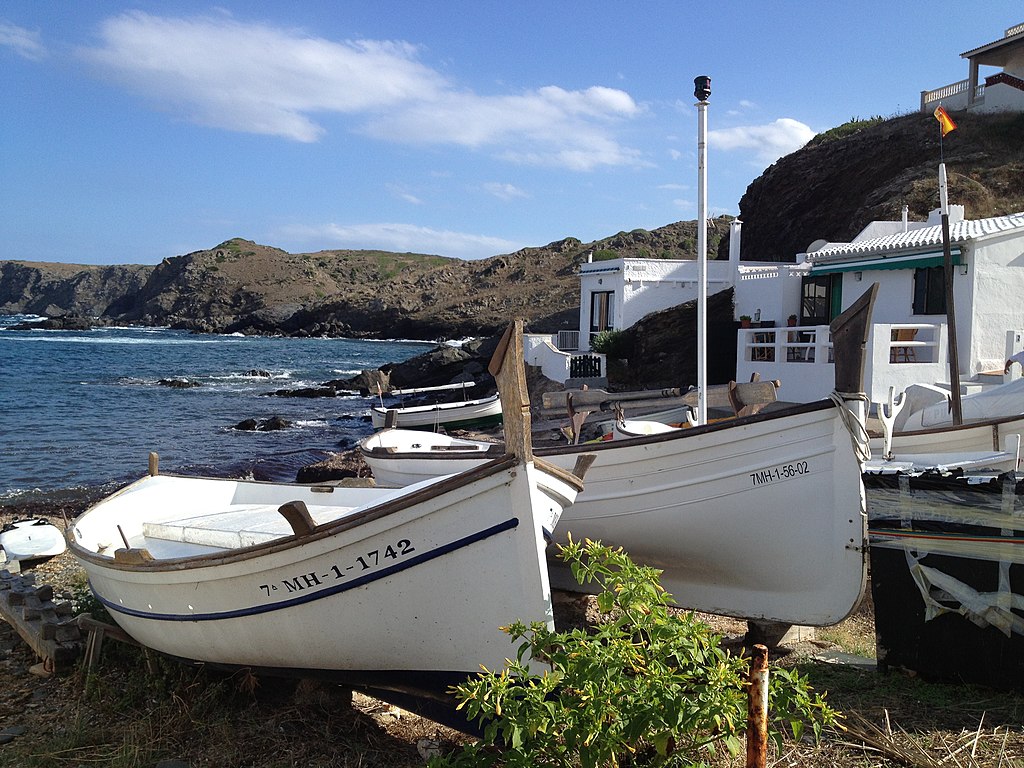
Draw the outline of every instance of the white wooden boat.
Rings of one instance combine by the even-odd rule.
[[[897,396],[890,390],[888,403],[877,403],[877,414],[882,426],[882,436],[871,438],[869,445],[873,459],[893,461],[912,461],[921,470],[923,461],[913,457],[931,457],[934,463],[971,469],[979,467],[972,463],[974,457],[988,462],[987,468],[1006,470],[1024,468],[1024,459],[1021,455],[1022,436],[1024,432],[1024,415],[1010,415],[956,425],[948,424],[940,427],[894,432],[893,427],[906,398]]]
[[[588,537],[621,546],[639,562],[663,569],[662,584],[680,605],[705,612],[806,625],[828,625],[842,620],[859,602],[865,585],[866,523],[858,435],[848,410],[833,399],[711,424],[627,439],[535,449],[535,454],[565,468],[584,452],[595,455],[584,491],[563,515],[555,534],[557,539]],[[362,442],[362,451],[378,482],[400,484],[481,462],[490,448],[456,440],[439,450],[432,450],[438,436],[416,443],[400,431],[388,430]],[[872,296],[866,295],[851,312],[832,323],[838,350],[862,348]],[[843,362],[837,351],[837,391],[856,392],[861,360]],[[563,589],[580,589],[565,569],[551,562],[552,583]]]
[[[66,550],[66,542],[63,532],[46,520],[38,518],[11,521],[0,529],[0,547],[4,552],[8,561],[42,561],[59,555]]]
[[[656,434],[670,433],[681,428],[653,420],[641,419],[614,420],[612,431],[612,439],[620,440]]]
[[[961,398],[961,412],[963,424],[967,424],[1014,417],[1024,420],[1024,378],[994,387]],[[949,401],[945,399],[909,414],[900,431],[909,432],[934,428],[941,428],[954,426]]]
[[[488,397],[448,403],[389,408],[382,405],[371,407],[371,421],[375,429],[383,428],[391,419],[394,426],[410,429],[466,428],[492,425],[500,423],[502,419],[502,407],[500,397],[496,394]]]
[[[300,676],[319,675],[381,687],[437,691],[479,670],[480,663],[495,668],[516,651],[499,628],[513,620],[553,622],[544,551],[554,525],[581,488],[578,477],[531,457],[528,410],[517,409],[513,397],[505,419],[513,436],[503,454],[464,474],[431,480],[401,489],[308,486],[152,474],[127,487],[83,513],[71,529],[70,548],[85,569],[94,593],[126,632],[146,646],[180,658]],[[507,361],[498,375],[525,399],[521,346],[512,343],[500,346],[494,362]]]

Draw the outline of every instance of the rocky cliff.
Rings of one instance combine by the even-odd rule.
[[[855,121],[818,135],[802,149],[780,159],[749,185],[739,204],[742,225],[742,256],[744,260],[791,261],[817,239],[847,243],[873,220],[901,220],[903,204],[908,206],[911,220],[924,220],[938,205],[937,171],[940,155],[938,123],[932,115],[916,113],[895,118]],[[955,112],[956,129],[942,140],[947,171],[950,203],[965,205],[967,218],[980,218],[1024,211],[1024,113],[972,114]],[[728,238],[720,244],[720,255],[728,254]]]

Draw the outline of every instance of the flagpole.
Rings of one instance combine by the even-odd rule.
[[[707,305],[707,178],[706,155],[707,111],[711,80],[709,76],[698,76],[694,81],[695,86],[694,95],[698,101],[696,105],[698,112],[698,199],[697,232],[698,288],[697,309],[697,389],[698,393],[697,422],[701,426],[707,423],[707,319],[706,315]]]
[[[954,277],[950,241],[948,214],[948,189],[943,147],[944,135],[957,127],[943,107],[939,103],[933,114],[939,123],[940,137],[939,190],[940,198],[941,229],[943,249],[944,286],[947,327],[948,360],[950,379],[950,405],[953,425],[962,425],[962,407],[960,386],[957,336],[953,281]]]

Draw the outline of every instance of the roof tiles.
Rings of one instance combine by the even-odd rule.
[[[941,225],[935,225],[910,230],[896,234],[849,243],[829,243],[813,253],[808,254],[808,260],[814,262],[830,261],[844,257],[870,255],[914,250],[942,245]],[[950,243],[963,242],[994,234],[1016,230],[1024,231],[1024,212],[978,220],[964,220],[950,224]]]

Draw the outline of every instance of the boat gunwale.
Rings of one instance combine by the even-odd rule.
[[[68,547],[77,557],[108,569],[130,572],[152,572],[184,570],[219,566],[248,560],[291,549],[337,535],[362,524],[383,518],[418,504],[439,494],[446,493],[507,470],[521,463],[514,454],[506,454],[473,469],[446,477],[425,487],[369,507],[357,513],[316,526],[307,535],[290,534],[270,541],[218,552],[140,562],[117,562],[113,557],[101,555],[79,544],[73,534],[74,522],[66,533]],[[281,486],[285,484],[262,481],[252,481],[167,474],[159,476],[178,478]],[[118,491],[84,512],[81,520],[94,509],[150,479],[143,477]],[[336,487],[313,484],[300,486],[305,488]],[[554,475],[545,464],[542,470]],[[557,479],[566,480],[559,475]]]
[[[915,430],[894,432],[892,437],[907,437],[937,435],[960,432],[975,428],[987,428],[998,431],[999,427],[1012,422],[1020,421],[1024,428],[1024,413],[997,417],[965,422],[960,425],[949,424]],[[996,439],[997,435],[995,431],[992,436]]]
[[[372,406],[371,411],[385,417],[388,411],[395,411],[402,415],[439,413],[464,408],[468,406],[491,406],[496,402],[500,403],[500,398],[498,394],[477,398],[477,399],[444,403],[398,407]]]

